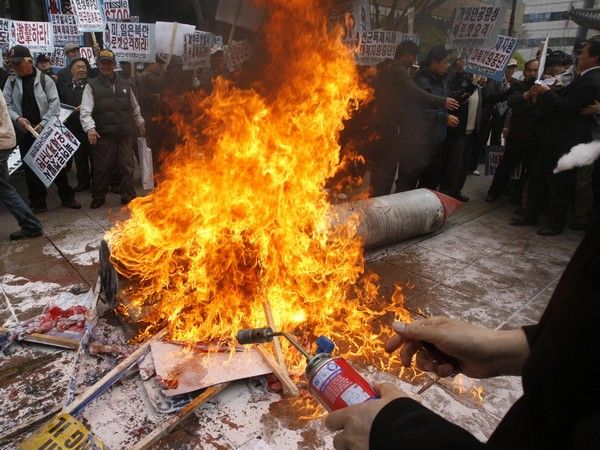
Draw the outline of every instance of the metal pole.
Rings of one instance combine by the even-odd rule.
[[[514,36],[514,29],[515,19],[517,4],[517,0],[512,0],[512,4],[511,11],[508,33],[509,36]]]

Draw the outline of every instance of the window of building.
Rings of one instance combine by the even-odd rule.
[[[564,20],[568,20],[569,16],[569,11],[559,11],[557,12],[550,12],[538,13],[524,14],[523,23],[529,23],[544,22]]]

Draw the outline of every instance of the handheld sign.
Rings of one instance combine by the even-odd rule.
[[[63,125],[58,117],[54,117],[39,135],[27,154],[23,159],[43,183],[47,188],[51,185],[56,177],[79,147],[80,143],[70,131]]]
[[[544,72],[547,54],[548,49],[549,37],[550,36],[547,36],[542,46],[539,62],[538,72],[536,82],[536,84],[541,84],[542,78]]]
[[[48,422],[30,437],[25,440],[20,446],[21,450],[37,450],[60,449],[82,449],[90,450],[94,449],[101,450],[105,449],[104,444],[80,422],[66,412],[62,412]]]

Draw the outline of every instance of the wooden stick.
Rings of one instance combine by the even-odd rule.
[[[273,370],[274,374],[278,380],[282,383],[283,390],[286,395],[293,396],[299,396],[299,389],[290,378],[288,372],[277,363],[270,352],[260,345],[255,347],[258,352],[260,353],[264,360],[269,366]]]
[[[39,138],[39,133],[37,133],[31,125],[25,125],[24,128],[32,134],[36,139]]]
[[[161,439],[169,434],[172,430],[197,409],[214,397],[232,383],[228,382],[209,387],[206,389],[186,406],[171,416],[166,420],[157,428],[143,438],[134,446],[132,450],[146,450],[150,448]]]
[[[147,341],[143,343],[140,347],[116,366],[101,379],[89,388],[77,399],[68,405],[64,406],[63,411],[72,415],[76,414],[80,411],[90,402],[107,390],[111,386],[118,381],[124,376],[128,369],[137,364],[150,350],[150,344],[159,340],[166,336],[167,330],[163,329]]]
[[[275,357],[280,366],[287,371],[285,361],[282,350],[281,343],[278,336],[273,336],[273,345],[274,349]],[[269,300],[264,300],[262,304],[268,326],[275,331],[279,331],[278,330],[274,321],[270,304]]]
[[[17,340],[31,343],[42,344],[48,345],[61,348],[72,349],[77,349],[79,346],[79,339],[73,338],[55,336],[37,333],[26,334],[23,338]],[[12,331],[6,328],[0,327],[0,333],[9,333]]]

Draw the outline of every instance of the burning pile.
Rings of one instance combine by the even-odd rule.
[[[126,313],[150,324],[155,329],[166,325],[173,341],[204,342],[234,338],[237,329],[265,325],[262,302],[269,299],[277,326],[301,336],[324,334],[346,343],[343,351],[365,357],[372,364],[376,355],[383,355],[383,339],[374,323],[385,315],[389,324],[394,314],[408,315],[402,308],[400,291],[384,304],[377,304],[376,276],[365,275],[361,240],[357,235],[356,220],[331,226],[325,183],[340,167],[338,137],[343,122],[358,102],[369,98],[370,92],[360,81],[351,55],[341,42],[339,30],[328,35],[324,3],[316,0],[261,0],[270,13],[264,28],[264,61],[258,80],[245,90],[219,78],[210,97],[193,102],[191,115],[178,121],[178,132],[184,139],[167,162],[161,182],[154,193],[131,203],[131,216],[108,233],[115,269],[138,284],[131,294]]]

